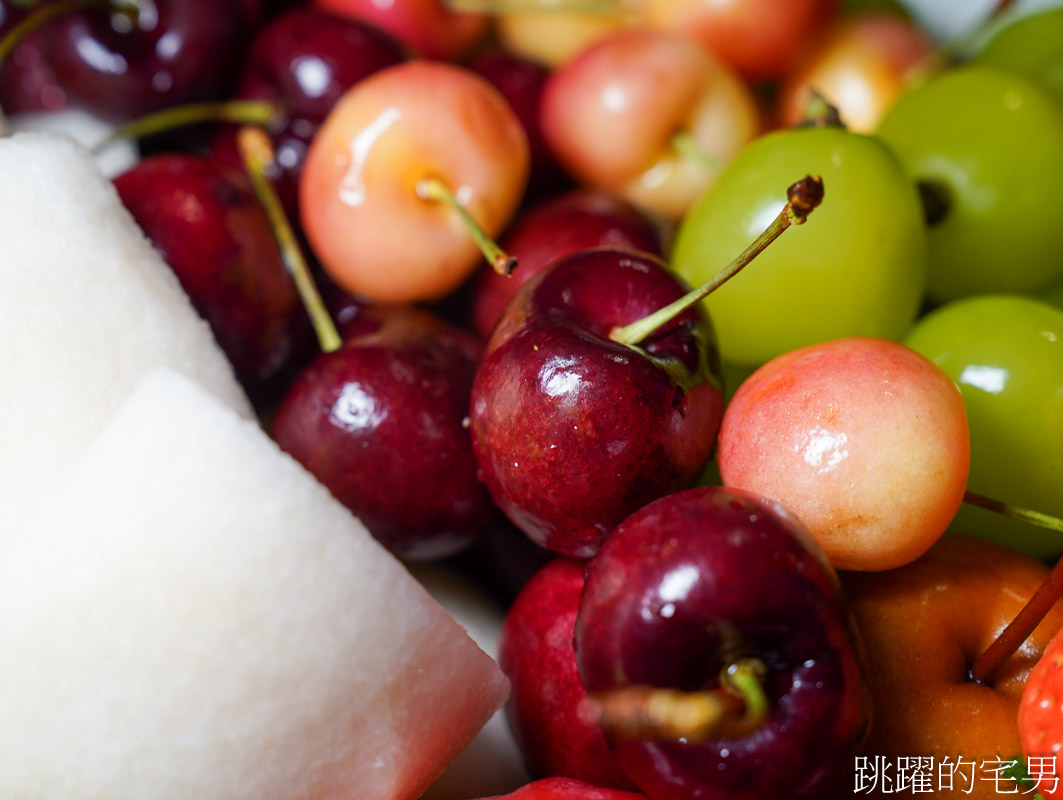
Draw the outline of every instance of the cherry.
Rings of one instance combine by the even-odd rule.
[[[566,559],[556,559],[538,571],[516,598],[506,615],[499,646],[499,663],[511,682],[512,692],[507,708],[509,722],[531,773],[538,776],[560,776],[578,779],[602,787],[634,789],[607,746],[600,729],[583,712],[586,695],[577,668],[573,640],[580,594],[584,581],[585,563]]]
[[[387,32],[413,49],[417,55],[432,59],[456,59],[474,45],[486,32],[488,21],[485,16],[449,11],[442,0],[390,0],[383,2],[376,0],[311,0],[313,6],[360,20]]]
[[[114,180],[121,199],[179,279],[197,311],[210,323],[215,335],[248,392],[259,399],[281,379],[303,353],[311,335],[305,314],[295,287],[285,267],[266,216],[242,174],[201,156],[173,154],[148,157]]]
[[[514,111],[522,126],[529,143],[530,159],[530,191],[539,192],[561,186],[569,181],[550,153],[541,127],[542,119],[540,111],[541,99],[550,71],[539,63],[500,52],[489,52],[480,55],[467,64],[468,68],[487,80],[503,95]]]
[[[788,75],[781,88],[777,101],[779,125],[792,126],[801,123],[813,90],[836,108],[846,127],[857,132],[872,133],[887,110],[906,88],[906,74],[930,56],[934,48],[934,42],[911,22],[896,14],[868,12],[846,17],[825,34]]]
[[[566,778],[548,778],[533,782],[503,797],[483,798],[483,800],[646,800],[645,795],[622,791],[600,788],[577,780]]]
[[[663,257],[660,234],[652,220],[633,206],[604,192],[589,190],[577,190],[543,202],[522,214],[511,227],[502,243],[503,247],[521,266],[510,276],[501,276],[485,266],[479,270],[472,300],[472,320],[474,328],[485,338],[489,336],[506,305],[521,286],[562,256],[582,250],[598,247],[632,248]]]
[[[878,136],[896,152],[913,182],[919,186],[926,201],[930,248],[928,296],[937,302],[980,293],[1030,291],[1046,287],[1063,276],[1063,226],[1059,226],[1050,201],[1063,179],[1063,108],[1052,94],[1018,75],[983,65],[969,65],[948,71],[912,89],[891,108],[880,124]]]
[[[821,551],[796,519],[780,506],[737,490],[710,487],[686,491],[659,499],[621,523],[589,565],[577,616],[575,644],[580,674],[623,769],[640,788],[656,800],[804,797],[826,796],[851,771],[853,754],[870,723],[870,708],[853,630],[835,575]]]
[[[779,185],[790,176],[808,170],[820,175],[838,202],[827,202],[813,225],[804,226],[766,253],[756,267],[707,298],[706,306],[718,331],[724,365],[748,372],[780,354],[827,340],[856,336],[899,339],[908,331],[918,312],[926,283],[927,236],[918,195],[894,154],[877,139],[831,127],[772,132],[754,141],[725,169],[711,189],[696,202],[680,225],[672,255],[672,266],[679,275],[694,285],[707,279],[719,265],[732,257],[780,209]]]
[[[646,0],[643,13],[648,24],[683,33],[699,41],[715,55],[748,79],[757,81],[782,77],[793,66],[807,40],[831,20],[838,7],[838,0],[789,0],[782,4],[774,0],[731,0],[727,2],[707,2],[703,0]]]
[[[136,19],[106,10],[80,11],[57,19],[44,29],[47,58],[71,100],[100,115],[120,119],[134,118],[168,106],[221,97],[230,92],[251,27],[248,5],[241,0],[156,0],[137,6]]]
[[[772,498],[798,515],[838,569],[885,570],[908,563],[930,548],[949,525],[963,501],[970,460],[968,428],[963,399],[950,377],[926,358],[903,345],[878,339],[856,338],[833,341],[787,353],[767,363],[742,384],[729,404],[721,428],[717,458],[724,484]]]
[[[463,426],[473,375],[482,347],[477,338],[416,309],[374,307],[363,310],[341,334],[345,342],[338,350],[322,354],[297,377],[276,412],[272,431],[279,445],[302,463],[392,551],[406,558],[425,560],[452,554],[497,522],[497,513],[484,487],[479,483],[468,434]]]
[[[367,76],[404,60],[402,47],[388,35],[357,20],[309,7],[296,7],[282,14],[258,32],[252,42],[237,94],[238,98],[267,101],[279,107],[278,122],[269,125],[276,162],[275,174],[270,175],[290,215],[298,219],[298,184],[309,144],[323,121],[344,92]],[[214,144],[214,150],[227,160],[239,161],[233,127],[225,131]]]
[[[968,417],[971,445],[970,489],[1006,502],[1063,517],[1063,495],[1060,491],[1063,456],[1063,416],[1059,415],[1060,389],[1063,384],[1063,309],[1020,296],[986,295],[951,301],[923,317],[907,335],[905,343],[937,364],[960,388]],[[1040,560],[1056,559],[1063,551],[1063,541],[1058,533],[1033,528],[965,503],[951,526],[954,531],[991,539]]]
[[[714,179],[721,165],[733,157],[759,130],[759,117],[752,95],[742,82],[695,43],[682,35],[632,28],[604,38],[556,71],[549,80],[542,99],[543,128],[548,142],[561,164],[581,181],[601,187],[670,218],[678,219]]]
[[[973,663],[1036,591],[1049,572],[1043,565],[1002,546],[975,539],[945,535],[921,558],[903,567],[886,572],[841,573],[845,594],[866,646],[869,684],[874,701],[875,719],[863,751],[869,760],[878,757],[896,766],[898,758],[917,755],[955,766],[961,757],[965,763],[955,776],[952,796],[988,799],[1001,797],[988,770],[983,771],[983,763],[1019,755],[1021,748],[1017,718],[1024,683],[1055,631],[1063,624],[1063,606],[1057,605],[991,684],[976,683],[968,675]],[[892,796],[889,786],[881,787],[877,796]]]
[[[562,0],[561,4],[551,3],[539,9],[525,12],[499,13],[496,18],[497,35],[507,50],[534,61],[554,67],[560,67],[600,40],[618,31],[638,24],[639,12],[626,7],[625,3],[608,0],[591,13],[565,10],[566,1]],[[507,6],[507,0],[487,0],[486,6],[493,3],[500,8]],[[582,4],[577,0],[566,4],[572,7]]]
[[[497,233],[515,210],[525,188],[528,171],[528,143],[518,120],[502,96],[485,80],[467,70],[437,62],[415,61],[385,69],[352,87],[335,106],[311,144],[300,185],[301,221],[311,246],[332,279],[345,290],[382,303],[440,299],[454,289],[477,267],[477,243],[496,267],[508,272],[512,264],[478,229],[472,236],[469,227],[483,226],[488,237]]]
[[[500,320],[475,377],[470,414],[472,439],[484,480],[499,507],[538,544],[566,555],[588,558],[617,523],[650,500],[693,483],[711,452],[723,405],[710,324],[699,312],[686,312],[635,348],[610,339],[610,332],[683,297],[685,289],[655,257],[629,250],[597,249],[570,254],[522,288]]]
[[[566,555],[589,558],[618,521],[649,501],[694,483],[711,454],[723,403],[712,326],[698,309],[701,299],[739,272],[791,225],[800,225],[823,198],[823,183],[810,176],[789,187],[783,211],[745,251],[700,288],[688,292],[656,257],[636,251],[606,248],[576,252],[521,288],[495,329],[475,378],[470,415],[474,447],[483,477],[500,509],[538,544]]]

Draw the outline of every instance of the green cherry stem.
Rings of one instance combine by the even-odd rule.
[[[197,123],[210,122],[223,122],[258,125],[266,125],[274,121],[282,112],[276,104],[261,100],[230,100],[228,101],[195,103],[172,107],[151,113],[122,125],[93,148],[93,153],[98,155],[116,142],[129,139],[137,139]]]
[[[753,732],[764,722],[770,711],[770,703],[762,684],[766,669],[761,661],[754,659],[740,659],[721,672],[721,688],[701,691],[686,691],[641,685],[631,685],[588,695],[587,702],[590,717],[611,737],[699,743],[715,738],[739,738]]]
[[[713,175],[717,174],[723,169],[723,163],[705,149],[689,131],[681,130],[672,135],[670,142],[672,146],[679,154],[696,162]]]
[[[135,3],[118,0],[59,0],[58,2],[42,5],[32,11],[9,31],[0,41],[0,67],[28,34],[53,20],[84,9],[99,8],[109,8],[128,17],[135,24],[139,14],[139,9]]]
[[[266,176],[274,157],[271,144],[265,132],[257,127],[245,126],[237,133],[237,145],[257,197],[265,210],[278,242],[284,263],[295,284],[310,318],[323,352],[333,352],[341,346],[342,340],[314,282],[311,272],[278,196]]]
[[[1018,650],[1057,601],[1063,597],[1063,557],[1061,557],[1043,583],[1016,616],[972,665],[969,676],[976,683],[990,685],[995,681],[1007,660]],[[1003,515],[1007,517],[1058,532],[1063,534],[1063,519],[995,500],[968,490],[964,498],[965,502]]]
[[[442,203],[450,207],[457,213],[485,258],[499,275],[510,276],[517,265],[517,260],[506,253],[489,237],[480,225],[454,195],[447,185],[437,178],[423,178],[416,184],[416,194],[423,200]]]
[[[751,245],[735,259],[706,282],[676,301],[641,319],[627,325],[614,328],[610,333],[610,339],[622,344],[637,345],[665,324],[691,308],[736,275],[792,225],[802,225],[811,211],[822,202],[824,191],[821,178],[812,176],[807,177],[790,186],[787,192],[787,203],[767,229],[758,236]]]

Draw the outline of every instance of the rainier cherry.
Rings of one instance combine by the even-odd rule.
[[[929,360],[903,345],[877,339],[857,338],[830,342],[785,354],[764,365],[739,387],[724,415],[717,458],[724,484],[773,498],[798,515],[838,569],[882,570],[908,563],[927,550],[947,528],[963,500],[969,468],[969,439],[963,399],[952,380]]]
[[[500,94],[481,77],[463,69],[441,63],[417,61],[385,69],[354,86],[339,100],[310,145],[300,186],[302,225],[313,250],[332,279],[345,290],[381,302],[405,302],[441,298],[457,287],[476,268],[479,252],[467,224],[480,224],[488,236],[495,235],[512,215],[524,191],[529,169],[528,143],[519,121]],[[495,245],[490,260],[503,270],[512,267]]]
[[[678,34],[640,29],[620,32],[600,41],[552,74],[542,98],[543,127],[548,142],[561,163],[580,180],[610,190],[638,204],[672,218],[678,218],[711,182],[722,163],[728,161],[759,131],[759,117],[752,95],[741,81],[694,42]]]

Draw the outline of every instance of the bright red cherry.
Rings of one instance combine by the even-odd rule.
[[[499,663],[511,682],[512,692],[507,708],[509,723],[532,775],[570,777],[604,787],[634,789],[607,746],[600,728],[583,713],[586,694],[579,675],[573,643],[577,611],[586,565],[578,560],[556,559],[539,570],[523,589],[507,612],[499,644]]]

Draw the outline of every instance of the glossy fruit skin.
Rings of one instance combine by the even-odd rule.
[[[314,135],[332,108],[345,91],[367,76],[405,60],[405,52],[399,43],[383,32],[358,21],[307,6],[300,6],[281,14],[258,32],[252,41],[236,96],[243,99],[267,100],[279,105],[281,121],[269,131],[275,154],[272,181],[293,220],[298,218],[298,184],[307,150]],[[214,144],[213,149],[235,165],[241,165],[235,143],[235,127],[228,127]]]
[[[458,58],[483,36],[488,26],[488,19],[482,15],[450,12],[441,0],[393,0],[389,2],[374,0],[311,0],[313,6],[361,20],[388,33],[404,43],[424,58],[450,60]]]
[[[1063,517],[1063,377],[1063,310],[1025,297],[1000,295],[966,298],[941,306],[919,321],[904,341],[935,363],[959,386],[967,411],[971,441],[970,489],[995,499]],[[993,540],[1039,559],[1051,559],[1063,554],[1059,535],[965,504],[952,525],[953,530]]]
[[[172,153],[145,158],[114,181],[120,198],[178,278],[197,311],[209,322],[219,343],[233,365],[238,378],[255,399],[272,392],[306,350],[311,337],[309,321],[294,284],[285,267],[267,217],[243,175],[205,157]]]
[[[476,475],[476,466],[463,420],[468,406],[469,389],[482,346],[477,338],[416,309],[375,307],[364,309],[340,330],[345,342],[339,350],[321,355],[297,377],[274,417],[273,434],[279,445],[303,464],[393,552],[407,559],[426,560],[453,554],[498,521],[498,513]]]
[[[621,738],[611,742],[626,773],[651,797],[671,800],[800,797],[824,795],[851,770],[851,757],[869,725],[870,712],[855,633],[840,594],[837,577],[816,545],[793,516],[774,503],[737,490],[711,487],[680,492],[652,503],[622,523],[589,566],[577,617],[576,650],[580,673],[589,692],[602,692],[627,684],[677,688],[689,691],[717,688],[720,671],[737,657],[759,658],[769,670],[763,684],[773,707],[759,729],[743,738],[710,740],[699,744]]]
[[[1063,102],[1063,51],[1059,44],[1063,39],[1063,8],[1047,8],[1038,12],[1026,15],[1003,28],[990,39],[980,53],[976,55],[975,62],[1015,72],[1036,83],[1054,95],[1059,102]]]
[[[589,558],[616,524],[647,502],[692,484],[710,456],[723,407],[711,323],[697,311],[689,311],[669,323],[640,345],[646,354],[607,338],[613,327],[633,322],[681,297],[686,289],[654,257],[629,250],[597,249],[569,255],[520,289],[496,327],[475,377],[470,412],[472,441],[484,480],[497,504],[534,542],[564,555]]]
[[[507,795],[490,798],[483,798],[483,800],[646,800],[645,795],[623,791],[600,788],[574,779],[554,777],[535,781]]]
[[[695,203],[678,230],[671,267],[689,283],[699,285],[728,263],[765,229],[785,203],[785,189],[798,175],[821,175],[825,188],[824,202],[803,226],[790,230],[738,276],[704,301],[718,331],[724,363],[753,368],[786,351],[852,335],[900,340],[914,320],[922,299],[926,268],[926,234],[919,197],[892,153],[875,139],[830,127],[769,133],[752,142],[719,177],[713,187]]]
[[[496,21],[496,32],[506,50],[554,68],[560,67],[600,40],[616,32],[638,24],[638,13],[622,8],[615,11],[603,11],[599,13],[579,13],[553,9],[548,13],[535,12],[500,14]]]
[[[0,107],[8,116],[22,112],[47,111],[57,111],[68,106],[66,92],[59,84],[44,52],[44,38],[41,29],[28,34],[9,55],[0,69]],[[10,0],[1,0],[0,5],[0,37],[5,36],[13,27],[24,19],[28,12]]]
[[[781,88],[777,102],[779,126],[788,128],[801,122],[813,88],[837,109],[843,122],[850,131],[873,134],[884,114],[905,88],[905,73],[931,54],[935,43],[913,23],[895,14],[868,12],[843,18],[803,57],[797,67],[789,73]]]
[[[332,279],[346,291],[383,304],[438,300],[456,289],[477,266],[483,257],[454,210],[442,203],[420,199],[417,186],[424,178],[436,178],[446,184],[489,235],[497,235],[516,209],[526,185],[529,161],[527,140],[517,118],[502,96],[482,78],[467,70],[439,62],[412,61],[380,71],[349,89],[335,106],[311,143],[300,182],[301,223],[313,250]]]
[[[1037,86],[1020,77],[988,67],[975,65],[951,70],[909,92],[896,103],[880,124],[878,135],[896,152],[914,182],[937,182],[944,186],[950,204],[947,213],[929,229],[929,298],[943,301],[973,294],[1032,290],[1048,285],[1063,274],[1063,226],[1058,225],[1051,200],[1063,182],[1063,106]]]
[[[241,0],[156,0],[143,8],[134,30],[123,32],[111,23],[110,13],[84,11],[71,14],[50,24],[45,30],[47,58],[71,100],[104,117],[127,120],[173,105],[224,97],[231,90],[249,35],[248,6]]]
[[[543,202],[523,213],[514,223],[501,243],[504,250],[518,260],[519,268],[509,277],[500,276],[486,264],[478,272],[472,300],[472,323],[476,331],[488,338],[505,307],[521,286],[562,256],[582,250],[600,247],[617,247],[630,248],[664,257],[660,233],[651,219],[633,206],[605,192],[585,189],[578,189]]]
[[[569,777],[607,788],[634,789],[607,746],[601,729],[580,713],[587,696],[577,669],[573,640],[580,595],[584,582],[585,562],[556,558],[538,571],[520,593],[506,614],[499,645],[499,664],[511,682],[512,692],[506,708],[507,718],[531,774],[542,777],[555,776]]]
[[[867,648],[868,682],[874,699],[875,719],[862,753],[881,756],[895,764],[898,757],[917,755],[956,759],[960,756],[980,766],[985,759],[1009,758],[1022,752],[1016,722],[1020,698],[1028,676],[1055,631],[1063,624],[1063,606],[1057,604],[1005,667],[993,686],[978,685],[967,678],[971,665],[1019,611],[1048,575],[1047,567],[994,543],[947,534],[920,559],[897,570],[877,573],[840,573],[845,595]],[[957,777],[953,797],[1000,798],[991,780],[975,780],[973,792],[966,793],[966,782]]]
[[[1018,713],[1018,728],[1022,743],[1022,752],[1029,760],[1030,756],[1058,760],[1058,755],[1063,749],[1063,713],[1060,702],[1063,697],[1063,636],[1057,633],[1045,649],[1040,659],[1030,672],[1025,684],[1020,701]],[[1060,769],[1058,764],[1041,777],[1037,791],[1047,799],[1063,795],[1063,788],[1060,784]]]
[[[606,189],[669,219],[679,219],[712,181],[716,173],[699,159],[676,148],[671,141],[677,132],[688,134],[713,162],[727,163],[759,132],[760,120],[753,96],[744,83],[697,44],[681,34],[636,28],[617,32],[597,42],[553,73],[542,98],[543,129],[549,146],[561,164],[581,182]]]
[[[721,428],[717,458],[724,484],[773,498],[799,516],[837,569],[890,570],[913,560],[927,550],[947,528],[961,504],[966,486],[970,457],[967,421],[962,397],[950,378],[930,361],[902,344],[876,339],[854,338],[833,341],[786,353],[768,362],[743,383],[728,405]]]
[[[780,78],[790,69],[806,41],[831,20],[838,6],[837,0],[792,0],[782,3],[771,0],[745,0],[722,2],[711,0],[650,0],[645,11],[646,20],[651,25],[681,32],[699,41],[715,55],[752,82]]]

